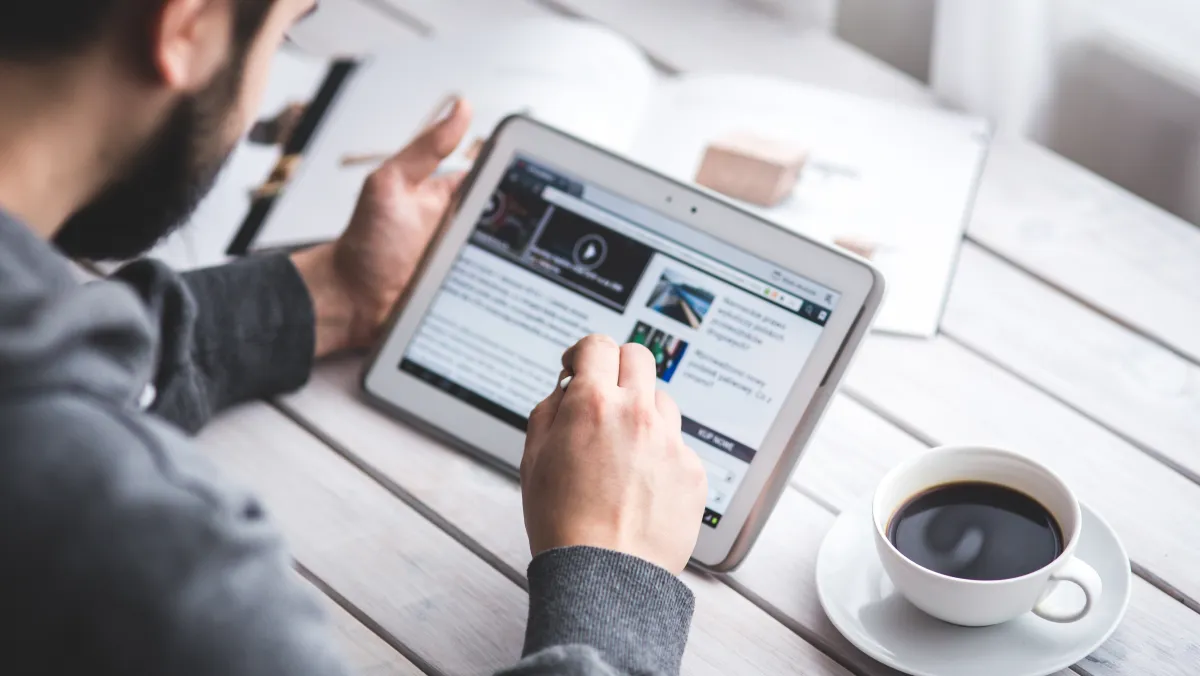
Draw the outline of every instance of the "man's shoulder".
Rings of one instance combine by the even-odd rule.
[[[0,558],[0,589],[5,599],[5,613],[22,621],[10,638],[28,654],[55,660],[53,674],[84,668],[93,673],[267,673],[251,666],[286,662],[291,673],[341,673],[334,654],[327,649],[320,610],[291,576],[283,542],[253,497],[221,480],[186,437],[154,417],[85,392],[55,388],[0,402],[0,538],[7,554]],[[63,654],[61,637],[78,635],[84,643]]]
[[[0,337],[0,401],[24,397],[34,392],[63,388],[90,391],[112,399],[132,401],[155,371],[155,336],[141,301],[123,284],[105,281],[61,285],[27,276],[23,282],[10,266],[0,273]]]
[[[232,528],[239,524],[229,521],[249,495],[224,481],[187,438],[168,425],[128,405],[115,402],[81,388],[53,387],[0,398],[0,502],[22,518],[7,520],[5,526],[83,538],[88,530],[109,531],[108,540],[114,546],[162,527],[166,531],[155,536],[169,540],[181,522],[195,522],[197,528]],[[121,531],[122,524],[134,527]]]
[[[0,467],[0,501],[16,500],[43,508],[42,515],[61,513],[73,518],[106,510],[133,510],[151,506],[211,517],[211,511],[227,512],[223,504],[244,499],[245,493],[229,485],[195,448],[193,442],[171,426],[129,404],[111,400],[100,393],[72,386],[52,386],[0,396]]]

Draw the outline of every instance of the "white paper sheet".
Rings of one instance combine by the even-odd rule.
[[[486,138],[500,119],[516,111],[527,110],[531,116],[614,150],[625,151],[640,123],[657,76],[632,44],[605,28],[561,19],[537,19],[506,24],[503,29],[440,36],[438,40],[378,55],[355,74],[306,153],[303,163],[267,220],[254,245],[258,249],[288,246],[336,238],[348,221],[363,182],[375,164],[342,167],[342,159],[349,154],[391,153],[403,147],[447,93],[459,92],[475,106],[474,123],[459,154],[447,161],[443,169],[467,168],[469,164],[460,154],[477,138]]]
[[[918,109],[768,78],[737,75],[689,76],[661,86],[632,152],[638,160],[680,180],[693,181],[708,143],[728,133],[744,130],[808,147],[810,153],[795,192],[774,209],[743,205],[773,221],[824,241],[847,236],[881,244],[873,260],[888,280],[888,294],[875,326],[878,330],[922,336],[935,334],[988,144],[988,127],[985,121],[945,111]]]

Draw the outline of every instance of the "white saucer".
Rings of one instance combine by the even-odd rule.
[[[869,501],[841,515],[826,536],[820,550],[816,570],[819,600],[834,626],[853,644],[876,660],[913,676],[1046,676],[1081,661],[1110,637],[1125,613],[1131,595],[1131,574],[1128,556],[1109,525],[1084,505],[1083,528],[1076,555],[1096,569],[1104,584],[1100,602],[1085,619],[1069,624],[1056,624],[1028,614],[1004,624],[982,628],[966,628],[942,622],[918,610],[897,593],[880,564],[875,550]],[[1072,584],[1061,584],[1050,599],[1074,609],[1082,605],[1082,593]]]

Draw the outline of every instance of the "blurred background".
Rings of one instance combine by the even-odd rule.
[[[612,27],[644,48],[666,74],[683,63],[689,71],[762,73],[819,86],[925,106],[934,99],[951,108],[988,118],[999,136],[1024,136],[1193,224],[1200,224],[1200,0],[322,0],[319,12],[292,31],[297,57],[277,63],[264,113],[310,96],[327,68],[327,56],[361,57],[455,29],[483,26],[487,31],[507,20],[552,15],[586,17]],[[207,222],[168,239],[155,254],[186,267],[219,262],[243,219],[247,187],[258,184],[278,159],[277,152],[243,148],[194,220]],[[875,58],[896,70],[878,68]]]
[[[827,30],[929,85],[946,104],[990,117],[1002,133],[1022,134],[1193,223],[1200,223],[1200,3],[1196,0],[738,0],[799,29]]]
[[[740,26],[772,22],[774,31],[821,32],[836,36],[928,85],[946,105],[989,117],[1003,134],[1024,135],[1185,219],[1200,224],[1200,0],[528,0],[566,13],[638,15],[641,25],[625,32],[653,31],[659,44],[669,39],[673,49],[696,53],[720,47],[712,39],[726,29],[735,40]],[[429,0],[326,0],[314,34],[336,22],[353,23],[364,14],[382,13],[403,20],[414,5],[435,15],[450,13],[458,26],[471,20],[470,3]],[[811,82],[839,87],[838,76],[823,84],[818,63],[795,67]],[[376,37],[355,30],[355,44],[342,51],[361,51],[367,41],[386,38],[382,29]],[[412,28],[422,29],[421,21],[414,19]]]

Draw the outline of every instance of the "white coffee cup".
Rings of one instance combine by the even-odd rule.
[[[1074,557],[1081,533],[1082,515],[1079,502],[1066,484],[1049,469],[1017,453],[981,447],[941,447],[912,457],[889,472],[875,490],[872,509],[876,546],[884,569],[899,592],[922,611],[947,622],[967,626],[987,626],[1009,621],[1030,611],[1049,621],[1065,623],[1081,620],[1096,605],[1102,592],[1102,580],[1091,566]],[[889,522],[910,499],[938,485],[968,481],[988,482],[1020,491],[1044,506],[1058,523],[1065,543],[1059,556],[1042,568],[1019,577],[1000,580],[974,580],[951,577],[920,566],[901,553],[888,538]],[[1081,607],[1064,609],[1045,602],[1059,582],[1070,582],[1080,587],[1086,599]]]

